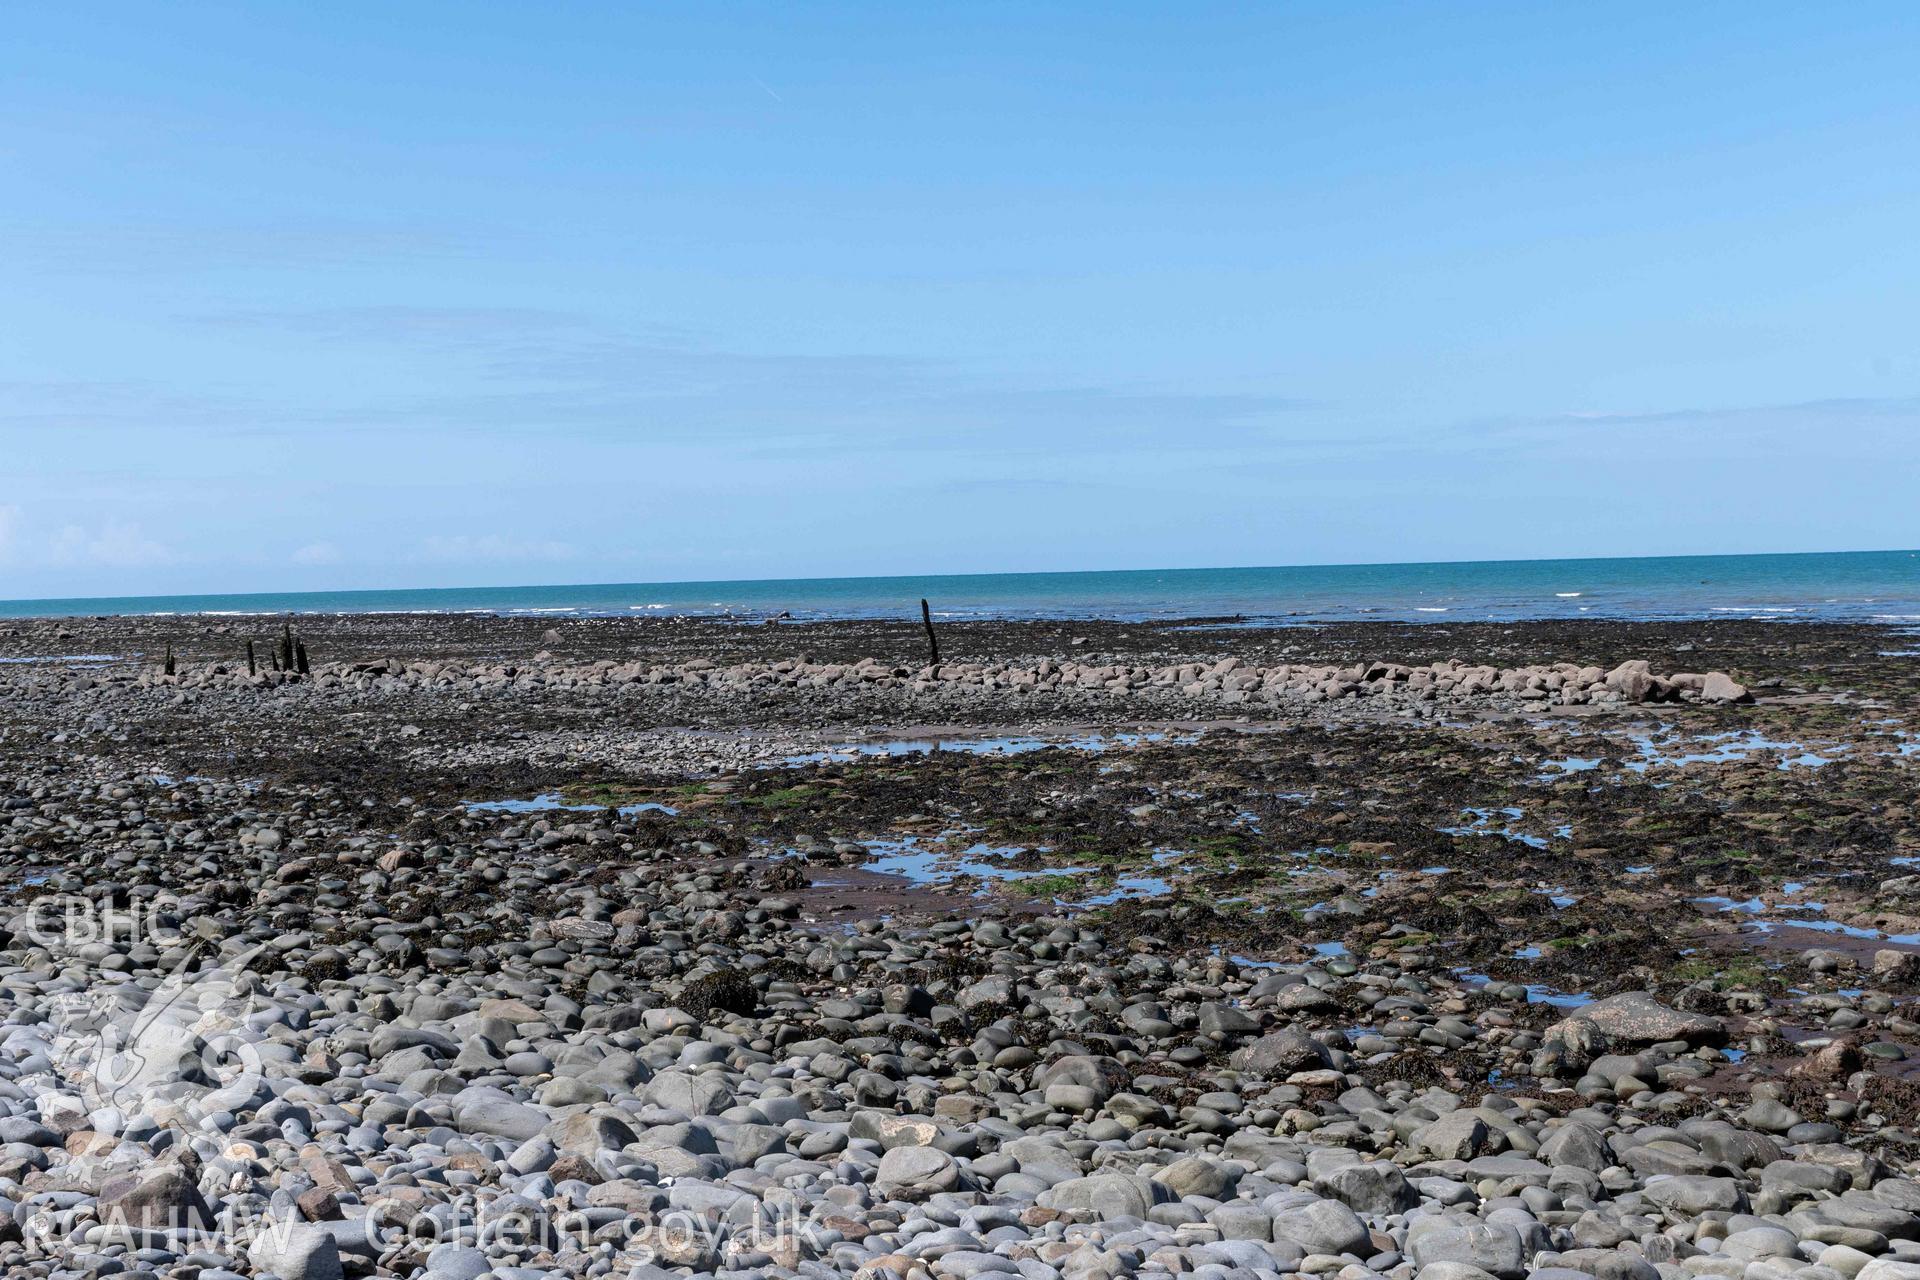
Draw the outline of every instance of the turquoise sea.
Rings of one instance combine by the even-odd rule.
[[[425,611],[518,614],[831,618],[915,614],[924,596],[940,617],[1165,619],[1192,618],[1268,621],[1762,618],[1920,623],[1920,550],[1871,552],[1233,568],[454,588],[0,601],[0,616],[139,614],[256,614]]]

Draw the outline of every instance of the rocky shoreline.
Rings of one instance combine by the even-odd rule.
[[[1403,704],[1499,697],[1573,705],[1613,706],[1668,702],[1723,704],[1751,702],[1752,692],[1723,671],[1656,674],[1647,659],[1631,659],[1610,669],[1572,663],[1506,668],[1454,660],[1417,666],[1366,660],[1347,666],[1300,664],[1254,667],[1235,657],[1165,666],[1043,660],[1036,665],[937,662],[914,668],[867,658],[848,663],[820,663],[797,659],[721,666],[704,658],[669,665],[605,659],[582,665],[560,662],[544,650],[525,662],[485,664],[377,659],[314,666],[240,670],[218,663],[140,674],[56,667],[46,674],[51,684],[98,689],[278,689],[300,684],[359,692],[419,691],[470,696],[529,686],[590,690],[692,685],[728,698],[803,689],[866,688],[932,695],[1003,691],[1023,695],[1076,690],[1120,696],[1173,694],[1230,706],[1285,707],[1356,697],[1383,698]]]
[[[915,662],[912,630],[892,623],[778,627],[395,617],[301,621],[311,671],[248,676],[233,656],[254,623],[199,619],[41,620],[1,633],[0,793],[6,929],[0,949],[0,1265],[8,1276],[329,1277],[763,1276],[960,1277],[1283,1276],[1538,1280],[1920,1280],[1919,1086],[1920,864],[1920,665],[1875,628],[1731,625],[1284,628],[1000,624],[952,629],[949,663]]]

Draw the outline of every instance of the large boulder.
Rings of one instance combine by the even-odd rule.
[[[606,1151],[618,1151],[637,1140],[634,1130],[617,1118],[587,1112],[579,1112],[551,1122],[542,1132],[558,1151],[592,1157]]]
[[[1540,1145],[1539,1156],[1542,1161],[1554,1167],[1571,1167],[1598,1173],[1614,1162],[1603,1134],[1591,1125],[1577,1121],[1568,1121],[1560,1124],[1550,1130]]]
[[[886,1198],[901,1200],[922,1200],[939,1193],[953,1190],[960,1182],[960,1172],[954,1157],[932,1146],[898,1146],[886,1152],[880,1160],[876,1178],[876,1189]]]
[[[1215,1200],[1228,1199],[1239,1177],[1239,1167],[1202,1155],[1192,1155],[1179,1160],[1154,1174],[1153,1179],[1170,1190],[1176,1198],[1183,1199],[1194,1196]]]
[[[1654,678],[1651,674],[1649,661],[1640,659],[1625,661],[1606,674],[1604,680],[1606,687],[1620,695],[1625,701],[1637,703],[1644,700],[1654,687]]]
[[[1691,1045],[1724,1045],[1727,1039],[1726,1025],[1718,1018],[1707,1014],[1681,1012],[1662,1004],[1648,992],[1626,992],[1597,1002],[1579,1010],[1564,1023],[1587,1022],[1599,1030],[1610,1043],[1649,1044],[1671,1041],[1684,1041]],[[1547,1036],[1554,1039],[1554,1028]]]
[[[1296,1072],[1321,1068],[1329,1064],[1327,1048],[1298,1029],[1288,1028],[1264,1036],[1233,1054],[1234,1065],[1240,1069],[1269,1079],[1283,1078]]]
[[[452,1099],[454,1127],[463,1133],[488,1135],[524,1141],[538,1135],[548,1125],[550,1118],[544,1111],[517,1100],[500,1089],[484,1086],[474,1086],[459,1091]]]
[[[1487,1149],[1491,1136],[1485,1121],[1472,1110],[1457,1110],[1442,1115],[1422,1127],[1411,1137],[1413,1146],[1439,1160],[1470,1160]]]
[[[302,1223],[268,1223],[248,1248],[247,1259],[256,1271],[273,1274],[284,1280],[342,1280],[344,1272],[338,1246],[332,1234],[318,1226]]]
[[[1508,1224],[1442,1217],[1424,1217],[1413,1223],[1408,1229],[1406,1253],[1416,1266],[1424,1269],[1436,1263],[1457,1263],[1475,1267],[1503,1280],[1517,1280],[1526,1273],[1526,1246],[1518,1231]]]
[[[193,1179],[181,1165],[163,1164],[151,1170],[117,1179],[102,1187],[98,1200],[99,1217],[108,1224],[161,1230],[186,1227],[211,1228],[214,1222],[213,1213]]]
[[[1747,1198],[1736,1179],[1701,1175],[1660,1175],[1649,1179],[1643,1193],[1648,1200],[1678,1217],[1694,1218],[1711,1211],[1744,1212],[1747,1207]]]
[[[1317,1179],[1316,1186],[1324,1194],[1363,1214],[1386,1214],[1404,1212],[1417,1206],[1421,1198],[1396,1165],[1385,1162],[1355,1164],[1333,1170]]]
[[[1040,1194],[1037,1200],[1041,1207],[1059,1210],[1088,1212],[1100,1220],[1127,1218],[1145,1219],[1156,1199],[1152,1183],[1147,1178],[1115,1173],[1104,1173],[1060,1182]]]
[[[724,1076],[711,1072],[693,1072],[669,1070],[654,1077],[647,1090],[650,1100],[660,1107],[691,1117],[718,1115],[734,1104],[733,1094]]]
[[[884,1151],[904,1146],[932,1146],[945,1131],[935,1119],[921,1115],[900,1115],[875,1109],[864,1109],[854,1113],[849,1128],[849,1137],[876,1141]]]
[[[1033,1076],[1033,1088],[1042,1092],[1059,1085],[1080,1086],[1091,1090],[1097,1104],[1128,1088],[1132,1080],[1131,1072],[1115,1058],[1090,1055],[1065,1055],[1036,1069]]]
[[[1299,1204],[1277,1208],[1273,1215],[1273,1232],[1276,1240],[1291,1240],[1310,1253],[1369,1255],[1372,1251],[1369,1229],[1347,1205],[1331,1199],[1318,1199]]]
[[[1902,1261],[1894,1258],[1879,1258],[1866,1263],[1857,1273],[1855,1280],[1920,1280],[1920,1263]]]
[[[1753,701],[1752,693],[1725,673],[1715,671],[1704,675],[1699,694],[1704,701],[1722,703],[1744,703]]]

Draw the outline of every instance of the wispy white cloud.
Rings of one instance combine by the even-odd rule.
[[[317,566],[338,564],[342,558],[340,550],[333,542],[319,541],[302,546],[293,551],[291,558],[293,563],[305,566]]]
[[[236,330],[271,330],[330,340],[429,341],[442,339],[481,342],[518,340],[530,334],[586,331],[594,326],[590,318],[574,312],[534,307],[376,305],[343,307],[252,309],[193,314],[181,317],[189,322]]]
[[[610,327],[584,315],[530,308],[386,306],[225,312],[191,317],[205,323],[350,347],[407,345],[424,366],[443,361],[447,369],[424,388],[389,389],[374,401],[337,401],[274,428],[379,431],[525,432],[590,439],[635,438],[655,442],[732,443],[775,458],[795,449],[810,457],[872,449],[972,452],[985,448],[1022,453],[1162,447],[1168,438],[1258,442],[1309,402],[1266,392],[1233,389],[1047,382],[904,355],[739,350],[706,335],[660,325]]]
[[[1920,411],[1920,397],[1837,397],[1781,404],[1741,405],[1713,408],[1696,407],[1648,410],[1574,410],[1560,416],[1572,422],[1664,423],[1694,421],[1704,423],[1718,423],[1730,421],[1786,421],[1794,424],[1816,417],[1853,417],[1866,418],[1911,417]]]
[[[51,539],[47,557],[50,564],[65,566],[142,567],[171,563],[177,558],[165,545],[147,536],[137,524],[110,518],[95,527],[68,523]]]
[[[480,237],[446,226],[314,221],[304,225],[278,220],[268,224],[175,224],[156,222],[125,222],[111,225],[35,224],[14,222],[5,227],[11,244],[19,246],[28,269],[46,273],[108,275],[192,273],[220,267],[287,268],[362,265],[369,261],[400,262],[474,257],[499,248],[496,237]]]
[[[22,380],[0,381],[0,427],[48,431],[119,426],[160,429],[185,429],[244,425],[259,420],[273,408],[270,404],[228,394],[178,389],[152,380],[58,379]]]
[[[566,561],[575,558],[576,550],[567,543],[555,540],[523,539],[497,534],[475,535],[433,535],[421,541],[411,558],[419,562],[438,563],[517,563]]]
[[[43,526],[38,532],[17,504],[0,504],[0,563],[31,569],[87,567],[118,568],[150,566],[177,562],[179,558],[168,546],[148,536],[136,522],[109,517],[97,525],[69,523],[48,534]]]

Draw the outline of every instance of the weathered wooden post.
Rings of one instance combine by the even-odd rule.
[[[295,645],[296,667],[297,673],[304,676],[310,674],[310,666],[307,653],[303,642],[296,640]]]
[[[246,654],[249,673],[250,677],[257,676],[257,661],[254,641],[249,638],[246,642]]]
[[[938,645],[931,617],[929,603],[924,597],[920,603],[923,623],[931,654],[931,664],[938,665],[940,661]]]

